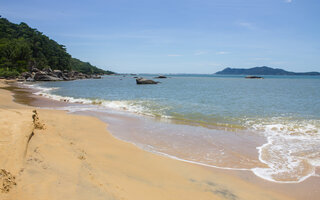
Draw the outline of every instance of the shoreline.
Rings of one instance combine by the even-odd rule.
[[[302,182],[311,177],[316,177],[317,168],[307,167],[312,170],[295,180],[285,179],[279,180],[275,179],[265,171],[273,169],[266,160],[263,159],[262,153],[262,149],[269,145],[273,139],[273,135],[243,128],[240,129],[233,127],[224,128],[215,126],[208,129],[213,131],[207,131],[208,126],[203,126],[198,124],[199,128],[194,124],[184,123],[179,120],[171,118],[164,120],[160,119],[156,116],[145,115],[146,113],[135,112],[129,109],[118,107],[108,106],[101,102],[108,101],[101,99],[93,100],[89,98],[75,98],[71,96],[62,96],[48,92],[60,87],[49,87],[26,85],[18,85],[31,90],[36,99],[47,99],[43,101],[51,102],[55,105],[60,104],[64,105],[61,110],[67,110],[71,113],[96,117],[108,124],[112,124],[109,119],[114,118],[122,120],[124,126],[135,126],[127,130],[121,130],[117,129],[113,132],[113,136],[121,140],[134,144],[144,150],[174,159],[213,168],[231,170],[246,170],[251,172],[261,179],[276,183],[288,183],[293,184]],[[195,138],[187,139],[191,132],[198,132],[197,139],[202,135],[212,136],[214,139],[207,142],[212,144],[209,149],[199,148],[198,145],[191,147],[189,142]],[[202,159],[203,155],[197,157],[197,153],[202,152],[219,152],[221,150],[223,154],[210,155],[210,159],[217,159],[213,161]],[[199,150],[194,154],[186,154],[185,150],[190,148]],[[169,136],[177,134],[174,132],[179,132],[183,133],[184,137],[176,138]],[[183,151],[180,149],[174,149],[174,145],[181,145],[181,143],[185,143]],[[166,142],[166,146],[157,146],[157,141]],[[168,141],[163,141],[164,137],[161,138],[157,135],[166,135]],[[192,143],[201,144],[208,141],[204,140]],[[127,124],[134,119],[139,126],[137,126],[133,123]],[[155,129],[164,129],[154,134]],[[122,132],[129,132],[131,133],[124,136]],[[118,127],[123,125],[117,124],[111,127]],[[148,137],[149,141],[144,141],[144,137]],[[109,120],[104,120],[106,115]],[[220,149],[213,146],[219,145]],[[141,132],[136,134],[130,132]],[[183,141],[179,143],[172,141]],[[172,128],[165,128],[170,125]],[[48,107],[53,106],[50,103]],[[149,121],[144,123],[140,121]],[[150,127],[148,128],[140,128],[142,127]],[[241,135],[240,137],[235,135]]]
[[[163,124],[168,124],[176,126],[183,126],[187,125],[187,127],[192,128],[198,127],[196,125],[183,123],[176,120],[164,121],[160,120],[154,116],[146,115],[125,110],[120,110],[106,107],[102,106],[103,109],[108,111],[104,112],[97,111],[100,109],[100,105],[97,105],[90,103],[89,104],[77,101],[73,102],[51,98],[51,95],[44,95],[46,94],[43,90],[48,91],[44,88],[40,89],[39,87],[31,87],[27,85],[21,85],[20,84],[16,87],[12,86],[10,90],[15,91],[15,89],[20,92],[21,92],[20,88],[22,87],[23,91],[26,90],[31,100],[27,105],[31,105],[42,108],[64,110],[68,112],[73,114],[80,115],[92,116],[97,118],[110,125],[111,124],[118,127],[122,125],[116,124],[112,124],[109,120],[104,120],[104,116],[111,116],[107,118],[113,118],[118,120],[122,120],[125,125],[122,126],[134,126],[133,123],[128,124],[128,121],[135,121],[136,123],[140,123],[140,121],[147,121],[146,124],[152,123],[151,127],[158,123]],[[138,144],[139,142],[128,139],[129,138],[120,137],[118,133],[126,131],[128,130],[119,130],[114,130],[114,135],[111,131],[112,136],[122,141],[127,142],[133,144],[139,148],[146,151],[173,159],[188,163],[190,163],[211,168],[226,170],[230,170],[249,171],[253,173],[251,168],[231,166],[221,166],[207,163],[199,161],[191,160],[186,159],[180,156],[156,150],[155,148],[145,148]],[[219,131],[224,135],[228,133],[230,127],[228,128],[222,129],[222,127],[215,127],[214,129]],[[265,139],[260,136],[257,136],[253,139],[259,141],[259,146],[265,143]],[[98,106],[93,109],[86,110],[85,105]],[[79,111],[74,111],[73,105],[77,108],[84,106],[85,110],[83,112],[81,107]],[[253,155],[258,158],[257,152],[253,151],[250,154],[251,160]],[[260,165],[256,165],[255,167],[266,167],[266,165],[261,163]],[[23,100],[20,103],[27,103],[24,101],[25,95],[19,99]],[[232,133],[244,130],[240,129],[237,131],[232,128]],[[202,129],[206,129],[206,126],[198,126]],[[150,134],[148,129],[144,129],[143,132],[147,132]],[[245,134],[253,135],[248,130]],[[71,99],[74,97],[66,97],[66,99]],[[133,127],[133,129],[137,129],[140,127]],[[283,182],[272,181],[277,183],[281,183]],[[256,149],[256,145],[252,148]],[[232,140],[232,137],[227,140]],[[16,91],[15,94],[19,94]],[[80,99],[74,99],[77,100],[82,100]],[[213,127],[209,128],[212,129]]]
[[[86,146],[87,151],[78,153],[78,158],[75,162],[91,160],[89,168],[94,169],[110,179],[101,169],[109,169],[106,171],[112,171],[116,174],[112,180],[125,188],[135,188],[139,187],[139,190],[122,192],[115,192],[114,196],[127,194],[126,199],[146,199],[149,194],[149,199],[171,199],[174,197],[180,199],[192,199],[196,198],[205,199],[267,199],[272,196],[276,199],[291,199],[284,195],[275,188],[279,184],[266,183],[246,173],[231,172],[223,172],[224,170],[209,169],[206,167],[179,161],[157,155],[151,153],[140,149],[132,144],[116,139],[105,130],[105,124],[95,117],[84,116],[68,114],[64,111],[37,109],[40,120],[49,125],[60,129],[60,135],[56,135],[54,130],[48,130],[51,135],[62,143],[66,142],[64,137],[70,137],[74,140],[83,139],[81,145]],[[79,129],[75,132],[76,127],[69,127],[61,122],[64,122],[53,117],[63,118],[85,127],[91,125],[78,123],[80,122],[89,121],[95,124],[99,124],[99,129],[91,135],[84,131]],[[94,148],[97,143],[104,147],[103,141],[116,149],[109,149],[109,152],[102,151],[95,152]],[[16,176],[21,179],[13,190],[18,194],[23,191],[20,185],[24,186],[24,171],[22,175]],[[27,110],[30,111],[34,108],[20,105],[12,102],[11,97],[11,109]],[[51,150],[45,149],[49,155],[53,155],[58,163],[65,161]],[[161,187],[156,187],[146,186],[146,178],[150,182],[162,182]],[[70,193],[66,188],[63,193],[68,195],[72,199],[82,199],[74,193]],[[102,162],[106,162],[112,166],[118,166],[121,170],[108,166],[98,167]],[[122,160],[121,165],[110,157],[112,153]],[[110,156],[109,160],[102,156],[93,160],[90,158],[97,157],[102,152]],[[36,132],[31,141],[39,136],[45,139],[49,139],[44,134],[40,136]],[[43,158],[41,164],[51,160],[51,156]],[[129,170],[135,177],[123,177]],[[35,167],[28,162],[24,164],[29,169]],[[63,145],[62,152],[70,152],[70,150]],[[70,168],[78,168],[70,160]],[[1,101],[1,110],[8,105]],[[263,188],[263,184],[271,187],[270,191]],[[34,156],[32,151],[28,151],[26,156]],[[73,132],[69,135],[64,133],[63,128],[68,132]],[[108,140],[98,141],[104,137],[108,138]],[[312,195],[314,199],[318,198],[316,193]],[[143,190],[153,190],[148,194]],[[142,170],[136,167],[141,167],[142,164],[145,169]],[[93,195],[94,191],[89,191],[89,195]],[[58,199],[56,195],[50,199]],[[132,159],[131,156],[137,158],[137,154],[139,159]],[[91,143],[83,142],[89,139]],[[41,175],[47,175],[44,170]],[[47,132],[47,130],[42,130],[38,132]],[[67,175],[72,174],[71,169]],[[31,179],[34,175],[29,174]],[[88,153],[89,151],[94,152],[93,154]],[[123,148],[131,151],[124,151]],[[35,147],[31,145],[27,148]],[[124,182],[119,182],[119,178]],[[256,182],[260,182],[257,187]],[[181,188],[175,190],[174,187]],[[163,196],[163,192],[168,194]],[[0,93],[3,94],[3,88]],[[30,121],[32,113],[30,112]],[[12,94],[6,93],[7,96]],[[122,154],[118,154],[120,150]],[[107,180],[99,180],[103,182]],[[129,184],[133,181],[133,185]],[[288,188],[293,188],[289,185]],[[30,191],[33,188],[29,187]],[[150,175],[152,177],[145,177]],[[50,188],[43,188],[47,190]],[[78,135],[80,131],[81,135]],[[93,199],[99,199],[98,197]]]

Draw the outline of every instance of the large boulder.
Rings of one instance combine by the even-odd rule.
[[[159,83],[159,82],[148,79],[142,78],[137,78],[136,80],[136,84],[155,84]]]
[[[77,78],[76,79],[76,75],[75,71],[67,71],[66,73],[65,69],[63,74],[65,78],[65,79],[70,80],[76,80]]]
[[[56,77],[64,79],[65,77],[61,70],[53,70],[52,75],[53,73],[55,77],[56,75]]]
[[[80,72],[74,72],[73,75],[74,78],[77,79],[86,79],[87,77],[88,76]]]
[[[47,73],[52,73],[53,72],[51,68],[49,67],[47,67],[42,70]]]
[[[34,76],[34,80],[37,81],[58,81],[63,80],[63,79],[56,77],[48,75],[46,72],[40,71],[41,72],[36,72]]]
[[[58,74],[62,74],[62,71],[60,70],[53,70],[53,73]]]
[[[29,79],[27,78],[32,77],[32,74],[29,72],[23,72],[23,74],[22,72],[20,76],[25,79]]]
[[[101,76],[99,75],[92,75],[91,78],[96,79],[101,79]]]
[[[54,74],[56,73],[50,72],[45,74],[49,75],[48,76],[56,77],[57,78],[61,78],[57,76],[59,75]]]
[[[34,67],[32,67],[31,72],[34,72],[35,73],[40,71],[38,68]]]

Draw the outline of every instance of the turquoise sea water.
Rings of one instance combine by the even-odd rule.
[[[66,82],[54,82],[38,83],[32,87],[41,88],[37,94],[61,101],[77,102],[83,104],[82,110],[114,110],[131,113],[138,116],[148,116],[157,120],[152,126],[161,127],[167,128],[154,135],[153,139],[148,140],[125,138],[130,141],[143,144],[161,153],[181,159],[212,166],[252,170],[258,176],[271,181],[286,182],[300,182],[311,176],[319,176],[316,172],[320,164],[320,77],[314,76],[265,76],[265,79],[246,79],[242,76],[188,75],[168,75],[169,79],[157,79],[162,83],[155,85],[136,85],[133,76],[106,76],[99,80],[81,80]],[[256,161],[253,155],[247,156],[251,153],[244,153],[237,158],[230,156],[238,150],[232,150],[232,143],[226,142],[218,148],[217,140],[226,141],[226,137],[237,142],[234,146],[254,146],[251,151],[257,151]],[[250,132],[254,136],[242,136],[248,139],[247,145],[245,139],[238,140],[231,136],[231,132],[245,135]],[[191,148],[200,148],[196,153],[181,154],[189,147],[182,144],[194,145]],[[255,134],[264,139],[262,143],[254,143]],[[161,144],[152,141],[161,133]],[[149,79],[157,75],[138,75]],[[215,142],[199,147],[205,141],[211,141]],[[186,136],[178,139],[182,133]],[[240,163],[232,163],[237,159]],[[142,126],[149,127],[148,123]],[[223,158],[229,161],[224,163]],[[139,134],[134,137],[139,139]],[[230,144],[230,149],[226,148]]]

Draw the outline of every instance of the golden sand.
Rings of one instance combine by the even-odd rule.
[[[10,91],[1,89],[0,91],[0,200],[59,200],[63,199],[74,200],[104,200],[108,199],[157,200],[164,200],[168,199],[177,200],[204,200],[223,199],[236,200],[240,199],[249,200],[293,199],[281,193],[244,180],[236,175],[227,172],[221,173],[217,170],[175,160],[150,153],[142,150],[131,144],[116,139],[108,133],[106,124],[96,118],[69,114],[64,111],[37,109],[15,103]],[[3,80],[0,87],[5,87]]]

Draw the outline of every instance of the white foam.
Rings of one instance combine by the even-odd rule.
[[[256,168],[252,169],[254,174],[264,179],[275,182],[286,183],[298,183],[303,181],[310,177],[315,175],[315,167],[320,166],[320,129],[318,120],[292,120],[277,118],[271,120],[254,124],[250,121],[251,127],[262,132],[267,138],[267,143],[257,148],[259,152],[259,160],[267,165],[269,168]]]
[[[112,100],[97,99],[77,98],[52,94],[51,92],[60,88],[56,87],[53,87],[49,88],[38,86],[40,85],[35,85],[25,84],[26,87],[32,88],[37,90],[38,91],[33,94],[37,95],[54,100],[59,101],[71,103],[75,103],[87,105],[95,105],[96,107],[80,107],[82,108],[72,106],[67,109],[71,112],[90,110],[99,110],[97,107],[101,106],[100,108],[102,107],[116,110],[121,111],[126,111],[142,115],[151,116],[156,116],[165,119],[169,119],[172,117],[162,114],[154,113],[153,111],[142,105],[151,102],[143,101],[128,101],[124,100],[120,101]]]

